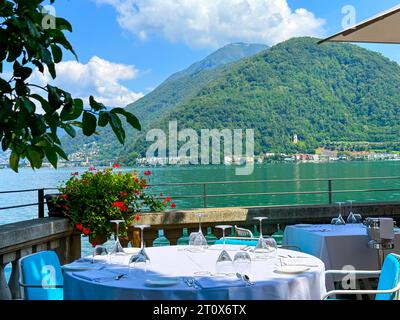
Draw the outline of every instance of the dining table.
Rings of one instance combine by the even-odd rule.
[[[379,255],[379,251],[368,246],[369,241],[367,227],[361,223],[356,224],[335,225],[329,224],[300,224],[287,226],[284,232],[283,245],[288,246],[295,246],[302,252],[315,256],[323,261],[327,270],[341,270],[345,269],[362,270],[380,270],[381,266]],[[400,232],[395,231],[394,246],[394,250],[386,250],[380,254],[386,255],[392,252],[396,253],[400,253]],[[327,289],[333,289],[333,282],[342,280],[344,275],[332,277],[327,277]],[[369,278],[367,274],[358,278]]]
[[[129,262],[134,253],[85,257],[63,267],[64,271],[64,300],[70,300],[320,300],[326,292],[324,275],[325,267],[324,263],[318,258],[308,254],[286,249],[278,249],[269,253],[261,255],[252,251],[251,247],[232,245],[225,246],[217,244],[201,250],[190,246],[176,246],[154,247],[145,248],[149,261],[145,263],[134,264]],[[233,261],[237,253],[247,252],[251,259],[246,268],[235,262],[225,264],[225,272],[221,272],[216,262],[224,247]]]

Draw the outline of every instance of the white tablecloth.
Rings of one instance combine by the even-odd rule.
[[[322,260],[325,264],[326,270],[340,270],[346,266],[351,266],[357,270],[379,270],[379,262],[377,250],[368,247],[368,241],[367,228],[361,224],[347,224],[345,225],[329,225],[293,226],[286,227],[284,235],[283,244],[288,245],[294,245],[300,247],[301,251],[312,255]],[[391,251],[385,251],[385,253],[400,251],[400,233],[395,233],[395,250]],[[333,286],[327,283],[328,290]],[[336,282],[341,279],[335,278]]]
[[[234,278],[218,278],[222,281],[232,281],[232,285],[215,288],[203,288],[195,289],[186,285],[183,281],[179,281],[175,286],[158,288],[145,286],[145,280],[155,280],[164,277],[196,277],[195,272],[202,271],[216,272],[216,261],[221,251],[221,246],[216,244],[202,253],[192,253],[178,246],[151,248],[146,249],[151,261],[148,265],[146,272],[142,269],[127,269],[129,255],[118,258],[119,265],[106,264],[103,270],[128,274],[127,278],[120,280],[109,279],[108,281],[98,282],[83,279],[78,273],[71,271],[64,272],[64,299],[69,300],[171,300],[175,299],[186,300],[248,300],[320,300],[325,292],[324,265],[322,261],[314,257],[303,254],[306,258],[283,258],[284,263],[291,264],[307,264],[311,266],[309,271],[299,274],[279,274],[274,271],[279,263],[277,259],[251,261],[251,270],[247,273],[254,285],[248,286]],[[279,249],[278,256],[299,255],[293,251]],[[239,246],[226,246],[232,258],[239,249]],[[211,281],[218,281],[217,278],[212,278]]]

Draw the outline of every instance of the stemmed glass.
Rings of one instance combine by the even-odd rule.
[[[125,255],[124,250],[119,240],[119,224],[126,222],[123,220],[112,220],[109,222],[117,224],[116,225],[116,234],[115,232],[116,241],[111,252],[111,254],[120,255]]]
[[[140,229],[141,231],[141,240],[140,247],[143,251],[144,247],[144,229],[152,227],[149,225],[142,225],[138,224],[140,225],[136,225],[133,227]]]
[[[204,215],[203,213],[200,213],[196,215],[199,217],[199,229],[198,233],[195,234],[193,241],[193,245],[197,248],[201,250],[201,251],[207,247],[207,241],[202,231],[201,224],[201,220]]]
[[[144,229],[152,227],[149,225],[142,225],[137,225],[133,226],[141,230],[141,236],[140,251],[130,257],[128,265],[129,269],[129,273],[131,273],[131,268],[143,268],[145,273],[147,270],[147,263],[151,261],[145,250],[144,245]]]
[[[214,227],[222,230],[223,238],[223,249],[218,258],[216,262],[217,272],[217,274],[228,274],[232,271],[233,267],[232,263],[232,259],[229,254],[226,250],[226,245],[225,230],[233,227],[230,225],[219,225],[219,226]]]
[[[248,252],[242,251],[238,252],[237,252],[234,257],[234,264],[235,272],[239,273],[241,275],[249,273],[251,270],[251,258]]]
[[[336,225],[343,225],[345,224],[345,220],[343,219],[342,212],[342,205],[345,203],[343,202],[339,202],[337,203],[339,206],[339,211],[338,222],[337,220]]]
[[[337,203],[339,206],[339,216],[337,218],[333,218],[331,221],[331,224],[336,225],[344,225],[345,223],[345,222],[342,216],[342,208],[343,202],[337,202]]]
[[[94,263],[95,259],[95,256],[108,255],[108,252],[105,246],[100,245],[96,245],[93,251],[92,259],[92,263]]]
[[[347,202],[351,203],[350,204],[350,210],[349,214],[347,218],[347,223],[352,224],[356,224],[357,222],[357,220],[353,212],[353,204],[354,200],[348,200]]]
[[[269,218],[267,217],[256,217],[253,219],[258,220],[259,220],[260,228],[259,230],[260,234],[259,239],[255,248],[254,247],[254,252],[257,253],[267,253],[268,251],[267,243],[266,242],[263,236],[262,225],[263,220],[265,220]]]

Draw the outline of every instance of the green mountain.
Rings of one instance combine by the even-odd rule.
[[[165,113],[193,97],[197,94],[202,87],[219,77],[222,67],[246,57],[252,56],[268,48],[266,45],[256,44],[235,43],[227,45],[206,57],[205,59],[195,63],[184,70],[173,75],[153,91],[134,103],[127,106],[127,110],[133,112],[140,120],[144,131],[153,123],[162,117]],[[79,151],[89,152],[94,141],[99,147],[96,157],[106,159],[115,158],[121,153],[125,153],[126,147],[118,145],[111,130],[103,129],[99,130],[100,135],[88,138],[82,135],[78,135],[73,139],[66,136],[62,141],[65,149],[68,154],[72,154]],[[137,132],[127,128],[127,139],[126,146],[132,146],[138,136]]]
[[[255,152],[311,152],[318,147],[340,141],[345,143],[359,141],[392,143],[393,148],[399,149],[398,145],[400,129],[400,66],[378,53],[364,49],[356,45],[335,43],[317,44],[318,39],[306,37],[288,40],[256,55],[225,66],[219,69],[212,79],[201,84],[202,88],[168,110],[163,116],[152,119],[152,127],[166,129],[169,120],[177,120],[179,128],[207,129],[255,129]],[[126,155],[133,151],[144,153],[149,145],[141,134],[136,143],[127,146]],[[293,144],[293,133],[298,133],[299,144]],[[174,91],[178,95],[179,89]]]

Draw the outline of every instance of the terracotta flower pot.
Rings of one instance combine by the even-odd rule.
[[[57,199],[60,194],[47,194],[43,197],[45,198],[48,209],[48,216],[51,217],[65,217],[66,210],[61,207],[66,204],[66,201],[59,200],[58,203],[54,203],[53,200]]]
[[[106,235],[101,234],[94,237],[90,235],[89,237],[89,241],[92,245],[94,244],[98,245],[102,245],[107,242],[108,239]]]

